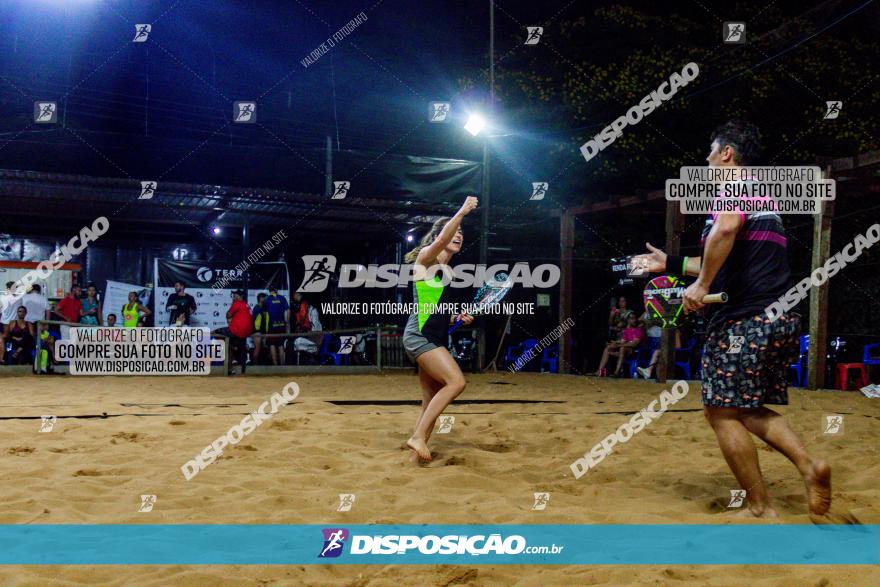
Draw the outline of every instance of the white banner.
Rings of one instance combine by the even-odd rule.
[[[190,327],[206,327],[213,330],[227,326],[226,314],[232,304],[232,291],[241,287],[241,274],[237,270],[228,268],[230,264],[222,262],[183,262],[163,260],[161,271],[158,257],[154,262],[154,277],[155,303],[154,314],[156,326],[167,326],[171,315],[166,308],[169,296],[174,293],[174,282],[180,280],[187,286],[185,292],[195,298],[196,310],[190,317]],[[256,298],[259,293],[269,293],[267,284],[271,278],[264,275],[258,275],[261,270],[270,276],[277,273],[278,277],[275,282],[279,287],[279,293],[289,299],[289,281],[285,262],[256,263],[250,267],[252,281],[248,293],[248,304],[252,309],[256,303]],[[216,287],[222,283],[223,287]],[[258,287],[262,283],[265,287]]]
[[[138,293],[140,303],[145,307],[148,307],[151,295],[151,290],[143,286],[130,284],[122,282],[107,280],[104,298],[102,301],[102,318],[105,325],[107,324],[107,315],[111,313],[116,314],[118,326],[122,326],[123,322],[122,307],[128,303],[128,294],[133,291]]]

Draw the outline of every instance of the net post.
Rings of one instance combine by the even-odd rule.
[[[810,341],[807,362],[807,389],[814,390],[823,388],[826,383],[827,322],[829,291],[829,283],[827,281],[820,286],[811,287],[809,301],[809,329]],[[831,229],[834,212],[834,201],[820,200],[820,213],[814,216],[812,252],[812,270],[824,266],[830,254]],[[831,178],[831,167],[827,166],[823,175],[825,180]]]
[[[559,319],[560,323],[572,315],[572,274],[574,239],[574,212],[565,209],[560,219],[560,262]],[[559,358],[558,373],[563,374],[569,374],[572,360],[572,342],[571,330],[567,329],[559,339]]]
[[[681,235],[684,229],[684,215],[679,212],[679,202],[668,201],[666,208],[666,220],[665,227],[666,235],[665,252],[669,255],[679,255],[681,246]],[[675,352],[675,329],[664,329],[661,336],[661,344],[656,373],[658,382],[665,383],[670,377],[674,376]]]
[[[228,375],[230,371],[230,362],[231,360],[229,350],[230,350],[229,339],[230,338],[223,336],[224,352],[224,360],[223,365],[224,371],[224,375]],[[242,364],[242,369],[246,368]]]
[[[33,367],[34,373],[40,374],[40,362],[42,347],[42,340],[40,334],[40,328],[43,320],[37,320],[35,323],[35,351]]]
[[[376,364],[380,373],[382,370],[382,330],[381,325],[377,324],[376,329]]]

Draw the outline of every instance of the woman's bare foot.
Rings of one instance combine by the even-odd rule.
[[[431,461],[432,459],[430,451],[425,441],[414,436],[406,441],[407,446],[416,452],[419,458],[426,461]]]
[[[829,465],[823,461],[819,460],[813,462],[809,473],[804,476],[804,480],[807,492],[808,505],[810,513],[816,515],[824,515],[830,509],[831,501],[831,470]]]

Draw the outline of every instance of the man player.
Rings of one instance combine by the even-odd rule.
[[[800,318],[797,314],[783,314],[774,322],[768,318],[764,309],[788,290],[790,272],[787,259],[787,241],[781,217],[773,212],[744,213],[736,211],[711,214],[702,232],[703,257],[681,257],[669,255],[647,243],[650,253],[641,257],[651,272],[666,272],[696,276],[697,280],[684,293],[685,313],[703,308],[702,298],[709,292],[727,291],[729,302],[721,307],[711,320],[702,360],[702,398],[705,416],[715,432],[723,455],[748,499],[748,510],[754,517],[777,517],[777,513],[771,504],[759,465],[757,451],[750,432],[784,455],[799,469],[806,487],[809,511],[819,516],[829,511],[831,499],[831,470],[826,463],[811,456],[780,414],[767,408],[763,404],[787,405],[787,374],[791,348],[797,344]],[[715,130],[707,160],[711,167],[734,167],[754,165],[760,155],[761,147],[757,128],[745,122],[731,121]]]

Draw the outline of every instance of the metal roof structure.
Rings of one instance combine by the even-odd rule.
[[[160,182],[152,199],[140,199],[141,185],[139,180],[0,169],[0,195],[5,203],[6,226],[36,223],[44,225],[47,219],[76,221],[81,224],[102,216],[137,225],[147,232],[161,232],[160,227],[173,229],[174,225],[216,226],[243,226],[247,221],[252,227],[297,226],[297,231],[343,236],[385,231],[390,228],[406,232],[413,224],[428,222],[451,211],[448,205],[421,202],[359,197],[334,200],[322,194],[283,191],[279,190],[165,182]]]

